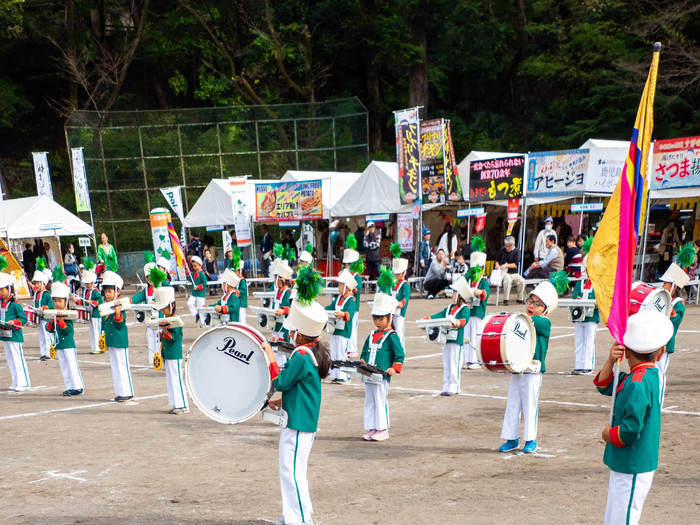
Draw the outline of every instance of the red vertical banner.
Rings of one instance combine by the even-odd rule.
[[[458,168],[455,157],[451,133],[450,120],[444,120],[444,164],[445,192],[447,201],[454,202],[463,200],[461,183],[459,177]]]
[[[513,222],[517,221],[518,215],[519,214],[520,200],[518,199],[508,199],[508,222]]]
[[[394,112],[396,135],[397,161],[399,173],[399,184],[400,200],[402,204],[411,204],[420,198],[420,127],[418,115],[418,107]]]

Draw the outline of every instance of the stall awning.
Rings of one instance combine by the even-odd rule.
[[[69,236],[90,235],[94,234],[93,228],[88,224],[46,195],[0,201],[0,211],[3,227],[7,232],[6,236],[10,239],[19,239],[55,236]]]

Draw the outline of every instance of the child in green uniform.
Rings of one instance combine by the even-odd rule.
[[[180,318],[176,316],[176,309],[174,289],[168,286],[160,286],[155,289],[155,303],[162,316],[159,325],[161,332],[163,367],[166,373],[166,382],[170,409],[169,412],[175,414],[184,414],[189,412],[182,374],[182,349],[183,331],[182,326],[171,326],[175,324],[182,324]]]
[[[131,301],[134,304],[154,305],[154,301],[155,287],[151,279],[151,272],[157,269],[156,263],[151,260],[154,259],[153,252],[145,252],[146,263],[143,268],[144,275],[146,280],[146,287],[141,290],[132,296]],[[161,341],[159,331],[146,326],[146,338],[148,355],[147,362],[147,366],[154,368],[154,363],[153,359],[155,355],[159,350]],[[166,276],[163,276],[164,281]]]
[[[490,295],[490,285],[488,280],[484,275],[484,269],[486,261],[486,253],[483,252],[483,240],[478,236],[473,239],[471,246],[474,251],[470,254],[470,268],[467,274],[467,280],[471,283],[473,295],[477,300],[471,308],[469,322],[466,331],[469,339],[467,356],[465,354],[466,366],[467,369],[477,369],[481,368],[476,351],[477,334],[479,325],[485,316],[488,299]]]
[[[358,346],[357,342],[359,329],[359,311],[361,303],[360,298],[360,293],[362,286],[362,275],[364,272],[364,263],[360,257],[360,254],[350,246],[356,247],[357,242],[354,235],[348,235],[346,242],[347,248],[343,251],[342,268],[345,270],[349,270],[355,279],[356,285],[354,294],[356,303],[356,309],[352,321],[352,331],[348,346],[347,358],[354,358],[358,356]]]
[[[55,321],[48,322],[48,329],[56,334],[57,338],[55,349],[66,389],[63,393],[64,396],[78,396],[84,394],[84,384],[77,360],[77,351],[74,339],[74,330],[73,321],[63,316],[57,316]],[[70,287],[60,282],[55,282],[52,287],[51,295],[56,309],[61,310],[67,309],[68,300],[70,293]]]
[[[84,285],[80,300],[76,301],[76,304],[92,307],[91,317],[89,326],[91,347],[91,354],[99,354],[103,352],[99,346],[99,339],[102,332],[102,327],[101,318],[99,314],[99,305],[102,304],[102,296],[95,286],[97,276],[92,270],[94,263],[88,259],[85,262],[85,269],[82,275],[82,281]]]
[[[362,361],[375,366],[385,371],[385,375],[381,384],[366,382],[365,387],[364,420],[364,428],[369,431],[362,436],[365,441],[382,441],[389,438],[390,417],[387,397],[390,378],[397,373],[401,373],[405,354],[399,338],[391,326],[391,319],[397,307],[396,299],[386,294],[380,292],[375,294],[372,309],[372,317],[376,330],[372,331],[364,343],[361,355]]]
[[[290,287],[293,274],[293,270],[285,260],[277,258],[275,266],[276,274],[275,280],[277,288],[272,307],[278,319],[273,329],[273,341],[279,340],[286,341],[288,337],[288,330],[284,328],[283,321],[288,315],[291,302],[291,293],[292,291]],[[278,358],[277,363],[282,366],[286,358],[284,353],[277,352]]]
[[[450,396],[458,394],[460,390],[460,374],[464,342],[464,331],[470,317],[470,310],[467,303],[472,297],[472,290],[466,278],[462,277],[450,286],[453,291],[453,303],[443,310],[429,317],[433,319],[448,319],[452,320],[452,326],[446,337],[446,341],[443,347],[443,373],[442,396]]]
[[[53,309],[54,307],[50,293],[47,288],[49,283],[49,278],[44,271],[37,270],[32,278],[32,282],[34,290],[33,305],[35,309],[40,310]],[[48,321],[42,318],[39,323],[38,330],[40,353],[40,361],[50,360],[50,347],[52,343],[52,337],[47,328]],[[41,258],[39,260],[44,261]]]
[[[13,279],[8,273],[0,272],[0,321],[13,327],[9,334],[5,333],[0,334],[0,340],[2,340],[6,355],[8,367],[11,374],[12,382],[9,391],[21,392],[30,390],[31,386],[28,369],[23,352],[23,336],[22,325],[26,323],[27,318],[21,304],[17,302],[14,296],[14,288]],[[0,261],[5,260],[0,255]]]
[[[355,314],[357,308],[357,304],[354,295],[356,283],[354,276],[347,270],[342,270],[337,278],[339,293],[325,309],[329,311],[334,311],[334,315],[336,320],[335,328],[330,339],[330,352],[332,360],[345,361],[348,359],[348,352],[349,342],[352,335],[352,320]],[[333,368],[330,373],[331,382],[336,384],[351,382],[348,374],[344,372],[340,372],[337,368]]]
[[[391,248],[392,253],[395,257],[392,262],[392,269],[396,282],[391,290],[391,294],[397,301],[397,311],[393,317],[392,325],[400,339],[402,345],[405,349],[405,321],[408,303],[410,299],[410,286],[405,277],[408,266],[408,260],[400,257],[401,249],[399,243],[392,243]]]
[[[247,283],[244,274],[244,261],[239,258],[238,264],[234,264],[233,268],[239,279],[237,290],[238,290],[239,306],[239,312],[238,323],[247,324],[246,319],[247,314],[246,310],[248,306],[248,292]]]
[[[313,523],[311,503],[307,478],[308,459],[317,429],[321,402],[321,380],[327,376],[331,363],[329,354],[319,339],[327,320],[326,310],[314,300],[322,289],[322,278],[310,267],[301,269],[297,280],[298,294],[284,322],[296,347],[282,371],[275,360],[276,356],[268,343],[262,345],[270,363],[270,375],[274,389],[282,393],[282,397],[270,400],[269,405],[285,410],[288,415],[287,427],[281,429],[279,445],[279,474],[282,497],[283,517],[274,523],[286,524],[300,523]]]
[[[224,296],[215,303],[215,312],[229,316],[230,322],[239,322],[240,305],[239,292],[237,288],[241,280],[238,276],[232,269],[227,268],[220,277],[223,282]]]
[[[543,281],[531,293],[526,305],[526,313],[532,320],[535,330],[536,343],[533,364],[526,372],[518,374],[512,373],[510,381],[506,408],[503,423],[501,436],[506,442],[499,448],[499,452],[507,452],[517,449],[519,444],[519,437],[520,415],[522,414],[525,445],[522,452],[529,453],[534,452],[537,448],[536,435],[537,437],[538,398],[543,374],[546,370],[545,361],[551,329],[551,320],[547,317],[556,309],[558,302],[558,293],[552,284],[548,281]]]
[[[595,366],[595,337],[598,323],[600,322],[600,314],[596,305],[592,316],[586,317],[581,321],[574,322],[575,367],[571,374],[576,375],[583,375],[592,373]],[[591,281],[588,277],[586,269],[587,254],[582,263],[581,268],[582,280],[577,281],[571,299],[595,300],[595,295]]]
[[[199,323],[200,328],[205,326],[203,316],[199,315],[198,309],[205,306],[206,302],[206,297],[207,279],[206,275],[202,270],[202,260],[197,256],[192,256],[191,261],[193,272],[191,276],[193,284],[192,294],[188,300],[187,303],[188,308],[196,323]]]
[[[615,395],[612,420],[612,426],[606,425],[601,435],[605,442],[604,463],[610,470],[609,486],[605,517],[605,525],[626,524],[637,524],[641,514],[643,505],[652,483],[654,472],[658,466],[661,418],[658,371],[653,365],[673,334],[673,325],[666,316],[658,312],[647,310],[628,317],[626,333],[623,338],[624,346],[615,344],[611,347],[608,359],[594,380],[594,384],[602,395]],[[620,373],[617,392],[613,392],[614,385],[613,366],[624,355],[630,367],[630,374]]]
[[[129,362],[129,352],[128,329],[121,305],[116,303],[113,314],[104,315],[102,326],[105,334],[105,340],[110,359],[114,387],[116,396],[113,401],[123,402],[133,399],[134,394]],[[103,275],[102,287],[106,303],[118,300],[123,286],[123,279],[114,272],[106,271]]]

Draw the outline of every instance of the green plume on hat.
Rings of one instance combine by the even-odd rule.
[[[485,252],[486,247],[483,238],[480,236],[474,236],[471,242],[471,247],[474,252]]]
[[[389,268],[385,266],[381,266],[379,276],[377,280],[377,287],[380,292],[390,295],[394,286],[396,282],[395,278],[392,272]]]
[[[58,265],[56,266],[55,266],[52,272],[52,281],[55,282],[63,282],[66,280],[66,276],[63,270],[63,266]]]
[[[0,256],[0,271],[4,271],[8,266],[8,264],[7,260],[4,256]]]
[[[95,263],[91,258],[87,257],[86,256],[83,260],[84,269],[90,271],[92,271],[95,267]]]
[[[284,247],[283,245],[279,243],[275,243],[273,246],[273,256],[275,259],[283,257],[284,253]]]
[[[568,274],[564,270],[560,270],[549,275],[549,282],[553,285],[558,294],[561,294],[567,291],[569,287],[569,278]]]
[[[352,263],[349,267],[349,269],[352,273],[363,274],[365,270],[365,264],[362,258],[359,258],[358,260]]]
[[[144,261],[146,264],[151,263],[155,263],[156,259],[155,260],[155,255],[153,251],[147,250],[148,251],[144,251]]]
[[[686,269],[694,263],[697,252],[693,244],[689,242],[680,248],[677,254],[675,261],[677,265],[683,269]]]
[[[390,253],[391,253],[393,257],[397,258],[401,257],[402,253],[400,244],[396,242],[392,242],[390,246]]]
[[[323,291],[325,283],[319,272],[307,265],[300,268],[297,274],[295,285],[297,293],[296,301],[303,305],[307,305],[313,302]]]
[[[294,251],[291,245],[285,245],[283,258],[291,265],[293,264],[295,257]]]
[[[479,281],[483,273],[483,267],[475,265],[471,267],[468,271],[466,275],[467,280],[473,283]]]
[[[38,257],[36,261],[36,269],[39,271],[43,271],[45,268],[46,270],[46,263],[44,258],[42,257]]]
[[[581,249],[581,252],[585,255],[589,253],[593,242],[593,236],[589,236],[584,242]]]
[[[349,233],[346,238],[345,240],[345,244],[346,248],[355,250],[357,247],[357,239],[353,233]]]
[[[305,246],[304,250],[310,254],[313,254],[313,245],[310,243],[309,243]]]
[[[227,267],[235,271],[238,271],[240,267],[241,256],[241,252],[240,247],[236,246],[232,248],[232,256]]]
[[[167,276],[165,272],[161,270],[157,267],[152,268],[148,277],[152,284],[153,284],[154,288],[158,288],[167,280]]]

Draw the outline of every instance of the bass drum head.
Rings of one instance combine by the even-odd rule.
[[[529,316],[520,313],[510,315],[503,330],[504,336],[501,340],[501,354],[505,363],[510,363],[505,367],[512,372],[519,373],[525,370],[530,364],[534,356],[536,341],[534,324]]]
[[[271,385],[268,360],[260,345],[264,340],[258,331],[236,323],[231,323],[207,331],[196,339],[185,358],[185,378],[188,390],[196,406],[206,415],[216,421],[226,424],[235,424],[248,420],[259,412],[263,407],[270,391]]]

